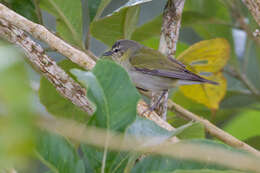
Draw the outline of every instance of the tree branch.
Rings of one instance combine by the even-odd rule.
[[[4,19],[4,20],[20,29],[21,29],[27,32],[32,35],[32,36],[45,42],[54,50],[65,56],[75,63],[88,70],[92,69],[95,65],[94,56],[93,54],[89,52],[85,53],[73,47],[49,31],[43,26],[35,23],[29,20],[9,9],[0,3],[0,18]]]
[[[181,18],[185,0],[168,0],[168,1],[165,7],[163,15],[163,22],[161,30],[161,35],[160,40],[159,51],[168,56],[174,56],[176,51],[176,45],[178,40],[180,27],[181,25]],[[166,121],[167,109],[168,91],[161,100],[157,110],[158,114]],[[156,104],[157,100],[159,99],[162,94],[162,92],[153,92],[152,95],[152,105]]]
[[[55,61],[51,60],[44,52],[42,48],[37,44],[26,34],[21,30],[9,23],[2,19],[0,19],[0,36],[6,39],[10,42],[15,44],[21,47],[25,53],[28,59],[34,66],[38,70],[53,84],[58,92],[63,96],[68,99],[77,106],[86,112],[91,115],[95,112],[95,107],[85,96],[85,90],[71,78],[65,73],[65,71],[58,66]]]
[[[197,121],[203,124],[206,130],[207,131],[213,136],[219,139],[225,143],[231,146],[245,150],[257,156],[260,156],[260,152],[247,144],[241,141],[217,127],[208,121],[189,111],[177,104],[170,100],[168,100],[168,108],[172,111],[178,113],[185,118],[188,118],[186,119]]]

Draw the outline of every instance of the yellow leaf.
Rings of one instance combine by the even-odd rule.
[[[186,85],[180,87],[180,91],[187,97],[198,102],[199,103],[203,104],[212,109],[218,109],[220,101],[222,100],[225,95],[227,86],[225,77],[223,76],[221,72],[220,72],[216,74],[211,76],[212,77],[206,78],[215,81],[219,83],[219,85],[206,84],[202,84]]]
[[[229,59],[230,51],[230,47],[228,41],[224,39],[220,38],[216,38],[216,39],[207,40],[199,42],[191,46],[186,50],[179,55],[177,59],[181,61],[182,63],[186,65],[190,65],[196,72],[217,72],[221,70],[225,65],[228,59]]]
[[[199,42],[193,45],[183,52],[177,59],[181,61],[183,64],[187,65],[187,68],[197,74],[201,75],[201,76],[210,80],[215,81],[219,83],[219,85],[206,84],[206,83],[202,84],[198,84],[181,86],[180,89],[183,94],[189,98],[208,107],[212,109],[218,109],[220,101],[222,100],[225,95],[227,86],[226,81],[221,71],[226,64],[230,54],[230,47],[228,42],[224,39],[220,38],[209,40]],[[203,74],[207,74],[207,76],[203,76]]]

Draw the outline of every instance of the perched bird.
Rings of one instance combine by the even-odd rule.
[[[136,86],[136,87],[144,90],[155,91],[166,91],[179,85],[192,84],[204,83],[217,84],[217,82],[211,81],[204,78],[186,69],[185,65],[180,62],[172,57],[168,57],[158,51],[144,46],[134,41],[130,40],[118,40],[112,47],[112,49],[104,53],[103,56],[111,56],[113,60],[122,66],[128,73],[131,79]]]

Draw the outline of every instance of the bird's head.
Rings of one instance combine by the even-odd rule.
[[[140,49],[141,45],[138,43],[134,41],[130,40],[119,40],[115,42],[115,43],[110,50],[104,53],[103,56],[112,56],[113,60],[117,61],[121,60],[121,58],[125,57],[126,53],[128,53],[129,55],[125,58],[130,58],[130,55],[139,49]]]

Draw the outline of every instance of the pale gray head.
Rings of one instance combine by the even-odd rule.
[[[142,47],[141,46],[140,44],[132,40],[118,40],[118,42],[117,40],[113,46],[112,46],[111,50],[108,51],[103,54],[103,56],[112,56],[113,59],[116,60],[123,56],[123,54],[129,50],[133,53],[138,50],[138,49]]]

